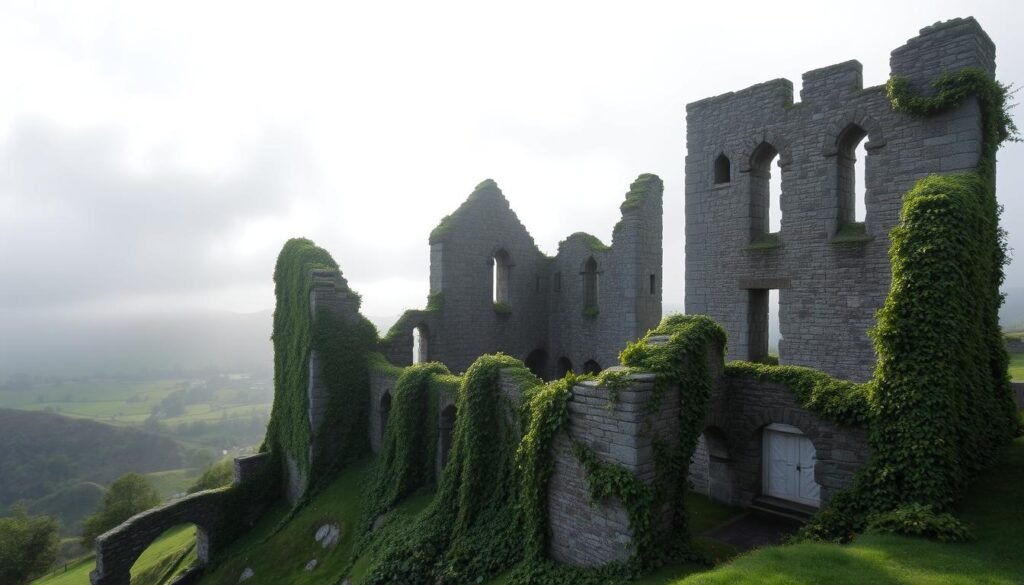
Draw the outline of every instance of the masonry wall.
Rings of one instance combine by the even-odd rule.
[[[780,289],[780,363],[812,367],[841,378],[865,380],[871,376],[875,359],[867,332],[886,296],[890,281],[888,232],[896,225],[904,194],[919,179],[931,173],[949,173],[976,169],[981,153],[981,114],[975,99],[946,114],[922,118],[893,112],[882,86],[863,88],[860,62],[850,61],[804,74],[800,102],[795,105],[791,81],[779,79],[687,105],[686,207],[686,313],[707,314],[724,326],[729,335],[729,359],[749,359],[755,352],[749,343],[752,328],[757,328],[756,290]],[[922,89],[939,74],[970,66],[994,74],[994,45],[973,18],[936,24],[891,53],[891,74],[907,76]],[[841,141],[850,128],[866,131],[866,202],[865,237],[842,243],[837,236],[844,224],[840,183],[841,163],[848,158]],[[758,235],[761,211],[753,192],[760,182],[756,156],[763,144],[778,150],[778,165],[770,173],[782,173],[781,229],[776,247]],[[714,164],[720,153],[730,159],[729,182],[715,183]]]
[[[584,364],[593,359],[601,369],[617,365],[619,353],[627,342],[635,341],[660,322],[662,306],[662,182],[655,176],[642,176],[631,188],[646,192],[638,206],[624,209],[621,220],[614,231],[610,247],[600,246],[591,235],[574,234],[560,243],[554,263],[552,280],[561,284],[551,289],[549,348],[552,365],[555,369],[553,377],[561,377],[557,362],[563,358],[568,360],[576,372],[585,372]],[[584,314],[584,266],[590,257],[597,261],[597,315]]]
[[[655,175],[642,175],[631,187],[644,193],[624,209],[610,247],[583,233],[573,234],[560,243],[556,257],[543,255],[494,182],[487,180],[431,235],[430,296],[439,300],[428,310],[407,312],[389,333],[381,350],[396,366],[412,363],[412,331],[419,325],[426,334],[429,360],[440,361],[459,374],[482,354],[502,352],[522,360],[537,374],[546,379],[560,376],[559,359],[567,360],[576,372],[584,371],[584,364],[593,360],[600,368],[616,364],[618,353],[626,343],[637,339],[660,321],[662,292],[662,183]],[[508,275],[507,313],[495,309],[493,290],[494,258],[499,252],[507,252],[511,265]],[[591,257],[597,262],[597,310],[584,312],[584,266]]]
[[[833,495],[851,486],[857,470],[867,461],[869,451],[865,428],[840,425],[823,419],[799,404],[791,391],[783,385],[743,377],[726,377],[713,396],[703,434],[705,449],[701,458],[696,451],[690,470],[691,476],[701,480],[710,498],[735,506],[746,507],[761,494],[764,470],[762,438],[764,427],[775,422],[795,426],[813,443],[816,453],[815,478],[821,489],[821,504],[825,505]]]
[[[550,554],[557,561],[583,566],[599,566],[610,562],[628,560],[632,554],[633,534],[627,511],[618,500],[592,502],[584,470],[572,450],[572,441],[579,441],[586,445],[604,462],[621,465],[649,484],[655,480],[654,440],[658,438],[669,440],[675,436],[678,428],[678,398],[664,400],[657,412],[650,412],[647,405],[654,391],[654,376],[650,374],[636,374],[628,388],[620,389],[615,407],[610,407],[607,389],[590,380],[573,387],[569,408],[569,419],[566,429],[557,435],[553,444],[554,466],[548,485],[549,526],[551,531]]]

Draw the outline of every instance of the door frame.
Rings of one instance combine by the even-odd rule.
[[[762,428],[762,491],[764,495],[815,507],[820,507],[820,495],[817,501],[801,497],[790,498],[774,495],[769,492],[769,482],[771,461],[769,439],[770,433],[787,434],[801,437],[810,444],[815,453],[815,468],[817,464],[817,450],[810,438],[797,427],[781,423],[772,423]],[[797,489],[799,493],[799,480]],[[816,479],[812,478],[816,484]]]

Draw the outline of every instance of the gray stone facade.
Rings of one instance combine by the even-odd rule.
[[[660,321],[662,290],[662,183],[654,175],[641,175],[630,191],[640,195],[622,205],[622,219],[616,227],[610,247],[585,234],[573,234],[560,243],[556,257],[544,256],[493,181],[482,182],[462,206],[445,219],[431,237],[430,295],[441,300],[439,309],[408,312],[391,332],[383,351],[391,362],[403,366],[412,362],[412,330],[419,326],[426,333],[427,359],[444,363],[454,372],[463,372],[479,355],[500,352],[522,359],[541,378],[561,377],[567,366],[578,372],[614,365],[624,343],[640,338]],[[496,261],[499,265],[502,302],[509,310],[496,310],[493,293]]]
[[[767,290],[779,289],[780,324],[779,363],[812,367],[841,378],[866,381],[872,374],[875,358],[867,332],[886,297],[890,281],[888,232],[897,224],[903,196],[917,180],[929,174],[975,170],[981,153],[981,112],[973,97],[955,111],[924,118],[894,112],[882,86],[863,88],[860,62],[851,61],[805,73],[799,103],[794,103],[792,82],[778,79],[687,105],[686,210],[686,313],[709,315],[724,326],[729,335],[729,359],[761,359],[767,348]],[[891,53],[891,74],[907,77],[920,92],[940,74],[974,66],[994,76],[994,45],[975,20],[967,17],[923,28],[919,35]],[[852,176],[854,146],[866,139],[865,184],[866,217],[862,227],[853,223]],[[767,194],[770,173],[781,173],[781,232],[767,234]],[[777,152],[778,168],[770,164]]]

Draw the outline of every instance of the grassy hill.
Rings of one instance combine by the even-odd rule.
[[[169,438],[131,428],[120,428],[88,420],[71,418],[49,413],[0,409],[0,470],[0,509],[20,500],[33,500],[85,482],[107,485],[119,476],[131,471],[142,473],[183,467],[179,444]]]
[[[61,525],[61,533],[67,535],[76,535],[81,533],[81,521],[95,510],[101,501],[106,490],[103,486],[92,482],[81,482],[58,490],[26,505],[27,512],[31,515],[47,515],[58,519]]]
[[[1024,496],[1024,437],[1015,440],[1002,465],[977,481],[957,514],[973,528],[978,540],[964,544],[945,544],[926,540],[878,534],[861,535],[850,545],[811,543],[763,548],[729,559],[712,569],[694,563],[668,566],[635,582],[647,585],[689,585],[729,583],[774,584],[864,583],[930,585],[989,583],[994,584],[1024,584],[1024,508],[1018,504]],[[368,558],[350,559],[354,541],[352,525],[358,518],[359,490],[366,472],[366,464],[348,470],[282,527],[278,526],[287,511],[280,507],[262,520],[255,530],[231,547],[201,581],[203,585],[235,584],[246,567],[255,574],[247,583],[324,583],[350,576],[354,585],[374,561]],[[694,531],[699,532],[729,517],[729,513],[695,495],[692,502]],[[388,524],[410,522],[425,506],[432,494],[415,495],[386,517],[379,532],[386,536]],[[338,523],[343,537],[335,548],[324,549],[313,539],[318,527],[326,523]],[[700,545],[721,558],[730,552],[707,541]],[[319,562],[313,571],[304,569],[313,558]],[[504,581],[500,577],[487,585],[498,585]]]

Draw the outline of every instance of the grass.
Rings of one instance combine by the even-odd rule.
[[[236,584],[245,568],[253,569],[252,583],[287,583],[297,585],[310,585],[331,582],[348,565],[355,539],[356,525],[359,519],[362,488],[366,480],[369,464],[367,460],[344,471],[332,484],[318,494],[283,525],[279,526],[288,513],[285,505],[280,505],[258,522],[255,528],[227,550],[200,582],[204,585],[221,584]],[[341,529],[340,540],[334,548],[324,550],[315,540],[315,534],[320,527],[328,523],[338,524]],[[305,565],[314,558],[319,562],[314,571],[305,571]]]
[[[1010,355],[1009,372],[1011,380],[1021,382],[1019,381],[1024,381],[1024,353],[1015,353]]]
[[[965,585],[979,583],[996,585],[1024,583],[1024,509],[1019,503],[1024,493],[1024,436],[1013,442],[1002,465],[976,481],[956,515],[971,527],[978,540],[963,544],[944,544],[927,540],[880,534],[861,535],[850,545],[811,543],[767,547],[736,556],[735,549],[699,535],[735,517],[739,511],[690,493],[687,501],[695,543],[709,558],[725,560],[712,570],[695,562],[666,566],[633,582],[639,585],[784,584],[788,585],[835,584]],[[235,584],[245,567],[254,570],[253,583],[292,583],[300,585],[338,581],[350,562],[361,495],[369,467],[368,461],[347,470],[289,519],[286,505],[276,507],[249,533],[227,550],[201,581],[202,585]],[[428,492],[411,496],[385,518],[384,527],[413,521],[434,495]],[[328,522],[342,526],[342,536],[337,548],[326,551],[313,539],[317,528]],[[373,566],[373,558],[358,558],[349,573],[355,583]],[[320,562],[314,571],[304,571],[305,564],[314,557]],[[486,585],[500,585],[506,581],[503,574]],[[53,580],[38,585],[88,582]]]
[[[672,581],[668,585],[753,584],[807,585],[820,583],[860,585],[864,583],[914,585],[1024,584],[1024,507],[1019,505],[1024,492],[1024,438],[1018,438],[1012,445],[1003,464],[975,482],[957,515],[970,525],[977,537],[977,541],[961,544],[944,544],[927,540],[880,534],[864,534],[847,546],[815,543],[770,547],[748,553],[715,570]]]
[[[178,494],[184,493],[195,483],[198,478],[198,470],[190,468],[155,472],[144,475],[153,485],[157,489],[162,499],[166,500]]]
[[[132,585],[161,585],[168,581],[165,577],[189,566],[194,558],[195,527],[191,525],[182,525],[169,530],[152,543],[142,554],[131,569]],[[33,585],[84,585],[89,583],[89,574],[95,567],[95,558],[90,556],[71,562],[64,568],[33,582]]]

